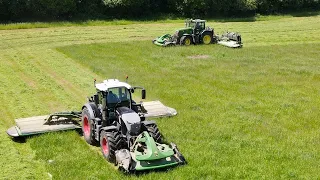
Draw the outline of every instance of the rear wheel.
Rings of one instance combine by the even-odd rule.
[[[180,45],[184,45],[187,46],[191,45],[192,41],[191,37],[189,36],[182,36],[180,40]]]
[[[89,144],[93,145],[97,143],[97,142],[94,137],[94,130],[93,121],[88,117],[90,117],[89,112],[87,108],[88,107],[84,107],[82,111],[82,117],[81,115],[82,125],[82,130],[84,138],[88,144]]]
[[[147,126],[147,130],[149,133],[152,138],[153,136],[153,140],[154,138],[155,142],[160,143],[162,143],[162,136],[156,124],[151,124],[153,125]]]
[[[207,44],[205,45],[212,43],[213,38],[212,37],[208,31],[207,33],[203,33],[202,36],[202,40],[203,44]]]
[[[121,149],[121,138],[119,133],[117,132],[111,132],[101,131],[100,139],[100,143],[101,151],[105,158],[110,162],[115,163],[115,151]]]

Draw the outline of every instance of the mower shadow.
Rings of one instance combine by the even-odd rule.
[[[180,165],[173,165],[175,166],[166,167],[168,168],[153,169],[141,171],[136,171],[128,173],[124,172],[125,175],[129,177],[131,176],[135,176],[138,177],[146,175],[150,173],[156,172],[157,173],[167,173],[173,170],[178,166]]]
[[[17,143],[26,143],[27,141],[27,139],[32,138],[43,135],[43,134],[47,134],[46,133],[43,133],[39,134],[35,134],[23,136],[15,137],[8,137],[12,139],[11,140]],[[82,129],[74,129],[74,131],[76,131],[81,138],[83,136]],[[64,130],[67,131],[73,131],[71,130]],[[52,133],[57,133],[55,132],[49,132]],[[98,146],[100,145],[95,145]]]
[[[10,138],[13,139],[11,140],[17,143],[26,143],[26,138],[28,137],[14,137]]]

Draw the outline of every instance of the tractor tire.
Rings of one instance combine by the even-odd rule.
[[[211,34],[212,33],[206,32],[204,32],[201,37],[201,39],[202,43],[207,45],[212,43],[213,42],[213,38]]]
[[[93,121],[88,117],[90,117],[89,112],[87,108],[88,107],[84,107],[82,111],[82,117],[81,115],[82,125],[82,130],[84,138],[88,144],[93,145],[97,144],[97,142],[95,138],[94,137],[94,130]]]
[[[121,138],[119,132],[107,132],[103,130],[104,131],[101,131],[100,139],[100,143],[101,151],[103,155],[109,162],[114,163],[115,163],[116,158],[115,155],[115,151],[121,149]]]
[[[180,45],[184,45],[187,46],[191,45],[192,41],[191,37],[189,36],[182,36],[180,40]]]
[[[151,124],[153,125],[147,126],[147,130],[152,138],[156,141],[154,142],[161,143],[162,143],[162,136],[156,124]]]

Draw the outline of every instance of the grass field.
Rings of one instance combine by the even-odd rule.
[[[288,179],[320,179],[320,156],[319,112],[320,104],[320,16],[313,17],[285,17],[253,22],[208,22],[219,33],[227,30],[241,32],[244,45],[243,49],[230,49],[218,45],[162,48],[152,45],[151,40],[155,37],[183,26],[183,23],[128,23],[120,25],[69,26],[28,29],[0,30],[0,97],[2,106],[0,124],[0,179],[78,179]],[[47,114],[51,112],[67,110],[78,110],[86,101],[86,97],[94,93],[93,79],[118,78],[124,80],[125,75],[129,75],[129,84],[145,86],[148,100],[159,100],[178,111],[178,116],[156,120],[167,141],[176,143],[188,161],[188,165],[175,168],[165,172],[151,172],[137,176],[121,174],[109,163],[104,160],[98,148],[87,145],[81,136],[75,131],[53,133],[27,138],[25,142],[13,142],[5,133],[6,129],[14,125],[14,118]]]

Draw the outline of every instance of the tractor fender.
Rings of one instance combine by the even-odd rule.
[[[194,35],[190,34],[184,34],[180,37],[187,36],[185,37],[190,37],[194,42]],[[192,41],[192,43],[193,43],[193,42]]]
[[[106,126],[99,129],[99,133],[97,135],[97,139],[99,142],[100,139],[101,131],[111,132],[114,131],[118,131],[118,128],[117,127],[112,125],[113,126]]]
[[[97,114],[98,112],[99,114],[99,111],[97,107],[94,103],[88,102],[90,103],[85,103],[87,104],[83,105],[82,110],[86,107],[88,109],[89,115],[89,119],[95,119],[93,118],[98,117]]]
[[[101,128],[100,132],[102,130],[103,130],[107,132],[116,131],[119,129],[117,127],[112,125],[113,126],[108,126]]]
[[[183,34],[179,40],[180,41],[183,36],[190,37],[192,42],[190,43],[193,44],[195,43],[195,40],[194,35],[190,34]]]
[[[184,34],[181,36],[188,36],[192,37],[192,35],[188,34]]]
[[[204,30],[200,33],[201,35],[201,36],[205,33],[209,32],[210,33],[211,33],[213,37],[213,30]]]

